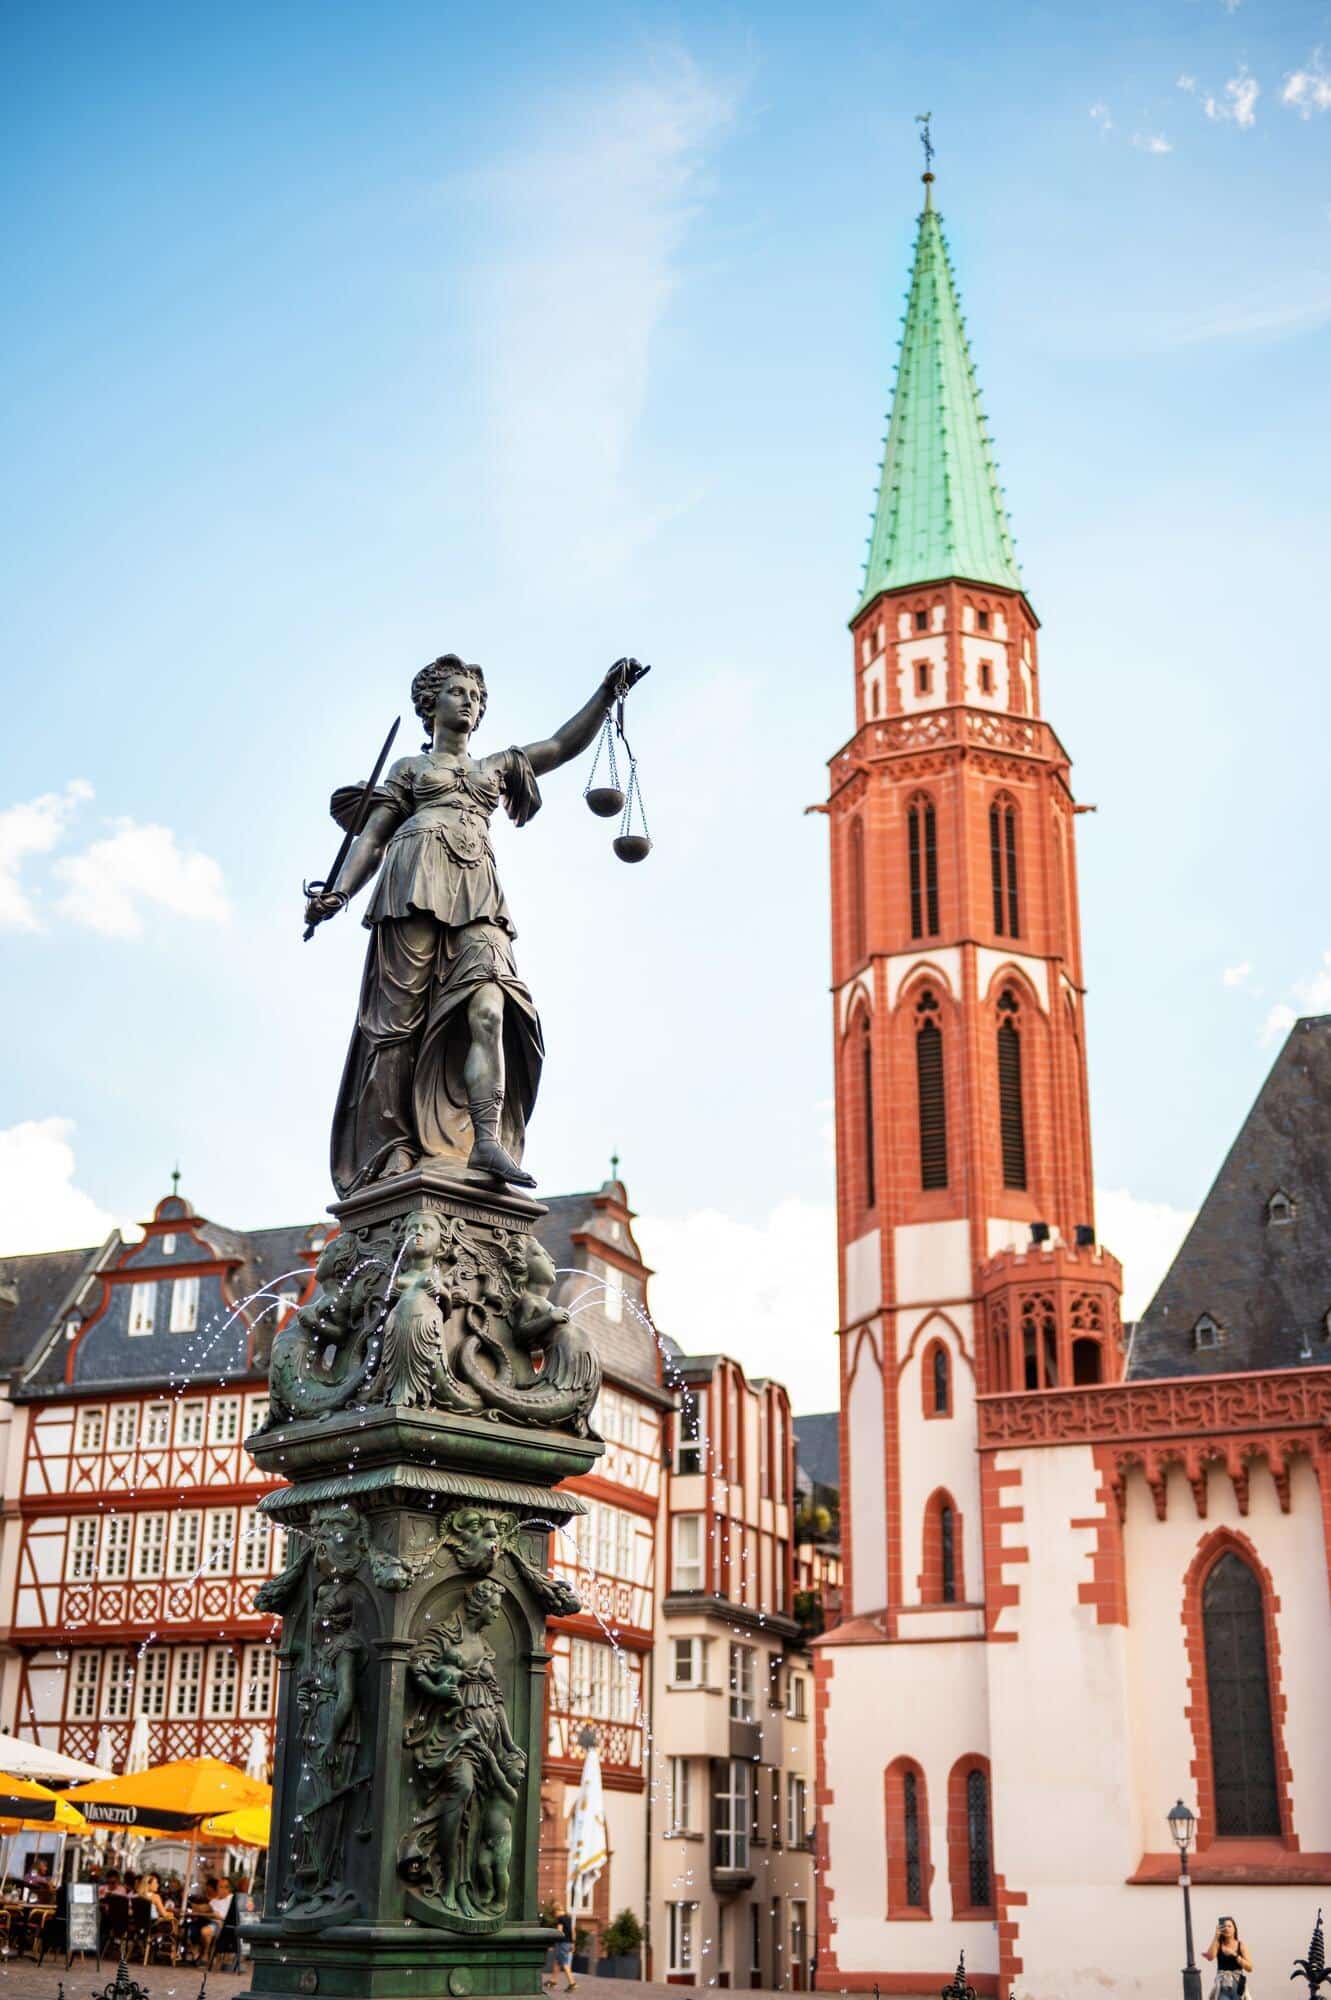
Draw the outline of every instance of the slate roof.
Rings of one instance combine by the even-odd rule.
[[[79,1249],[61,1250],[0,1258],[0,1375],[10,1375],[28,1358],[55,1320],[71,1302],[98,1262],[103,1245]]]
[[[623,1183],[610,1180],[600,1190],[544,1197],[548,1213],[537,1223],[535,1232],[562,1276],[554,1298],[567,1308],[577,1299],[579,1321],[591,1331],[605,1371],[611,1379],[659,1391],[661,1387],[661,1355],[652,1330],[626,1302],[619,1321],[612,1320],[602,1308],[603,1291],[587,1277],[588,1258],[596,1253],[587,1245],[574,1243],[574,1236],[585,1234],[601,1241],[641,1265],[640,1254],[632,1235]],[[612,1206],[624,1212],[619,1218],[608,1213]],[[641,1299],[633,1301],[643,1311]]]
[[[859,607],[862,611],[881,591],[954,577],[1020,591],[1023,586],[941,222],[926,187],[926,205],[920,216],[876,511]]]
[[[1331,1311],[1331,1015],[1299,1019],[1291,1030],[1174,1262],[1134,1333],[1127,1372],[1131,1380],[1289,1368],[1331,1361],[1327,1316]],[[1198,1346],[1195,1328],[1204,1315],[1218,1327],[1216,1345]],[[1272,1211],[1272,1198],[1285,1197],[1293,1210],[1286,1221]]]
[[[798,1415],[794,1418],[797,1470],[807,1475],[814,1485],[840,1490],[841,1482],[839,1456],[839,1415],[837,1411],[807,1415]]]

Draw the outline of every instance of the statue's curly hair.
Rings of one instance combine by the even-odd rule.
[[[472,677],[480,689],[480,698],[477,727],[484,718],[488,698],[484,674],[479,665],[465,662],[459,655],[450,653],[430,662],[414,676],[411,686],[411,695],[414,709],[427,731],[426,749],[431,748],[434,707],[439,690],[448,678],[460,672]]]

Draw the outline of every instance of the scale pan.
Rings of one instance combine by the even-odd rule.
[[[624,804],[624,792],[616,786],[604,785],[590,788],[584,794],[588,806],[595,815],[604,818],[614,817],[622,811]]]
[[[646,834],[622,834],[613,839],[613,849],[618,858],[627,863],[638,863],[650,853],[653,843]]]

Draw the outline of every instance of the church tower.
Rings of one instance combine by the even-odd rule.
[[[916,1713],[923,1738],[909,1756],[885,1757],[888,1820],[916,1826],[896,1844],[915,1863],[888,1871],[888,1914],[916,1918],[929,1844],[924,1768],[946,1754],[948,1795],[931,1803],[937,1841],[956,1812],[979,1811],[988,1768],[985,1654],[995,1612],[985,1580],[1002,1494],[981,1491],[976,1398],[1118,1379],[1120,1267],[1095,1242],[1070,759],[1042,711],[1039,625],[1018,564],[943,229],[927,172],[864,586],[852,618],[854,734],[831,761],[829,798],[840,1278],[842,1533],[847,1559],[847,1622],[820,1642],[825,1753],[842,1733],[858,1731],[864,1755],[878,1713],[887,1748],[900,1741],[902,1711]],[[838,1969],[820,1982],[843,1988],[890,1975],[905,1932],[889,1923],[882,1945],[847,1954],[834,1909],[881,1907],[881,1887],[855,1892],[855,1806],[826,1790],[820,1943]],[[968,1962],[981,1971],[996,1912],[992,1857],[952,1908],[985,1923]],[[917,1936],[908,1956],[927,1975],[947,1975],[956,1955]],[[837,1699],[851,1671],[851,1647],[864,1697]]]

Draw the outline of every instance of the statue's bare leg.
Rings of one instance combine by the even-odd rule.
[[[498,983],[488,982],[475,988],[468,1005],[469,1046],[464,1065],[464,1079],[475,1139],[468,1166],[509,1184],[533,1187],[536,1180],[515,1163],[498,1140],[505,1085],[503,1042],[504,995]]]

